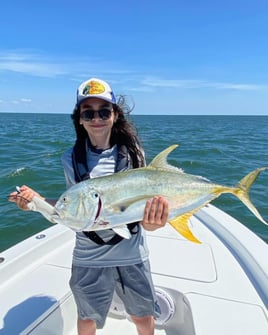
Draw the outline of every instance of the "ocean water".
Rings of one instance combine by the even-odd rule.
[[[216,183],[233,186],[250,171],[262,166],[268,166],[268,116],[158,116],[134,115],[130,117],[135,123],[144,148],[148,162],[163,149],[175,143],[180,144],[178,148],[169,155],[169,163],[182,168],[185,172],[203,176]],[[74,143],[75,136],[70,115],[56,114],[34,114],[0,113],[0,252],[24,239],[52,225],[37,213],[18,210],[16,205],[8,201],[7,195],[14,190],[16,185],[29,185],[47,198],[57,198],[65,189],[65,183],[60,158],[63,152]],[[243,204],[232,195],[225,194],[212,203],[235,217],[268,243],[268,228],[255,218]],[[267,221],[268,219],[268,170],[261,174],[251,189],[251,199]]]

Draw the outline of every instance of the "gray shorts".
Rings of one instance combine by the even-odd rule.
[[[122,301],[128,314],[139,317],[147,316],[151,315],[157,317],[160,311],[156,301],[156,297],[152,281],[149,262],[147,262],[129,266],[94,268],[79,267],[73,266],[72,271],[72,275],[70,281],[70,286],[74,296],[77,306],[78,314],[78,318],[83,320],[88,319],[95,320],[98,329],[103,327],[111,304],[114,292],[115,291]]]

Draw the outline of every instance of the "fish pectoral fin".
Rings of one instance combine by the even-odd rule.
[[[123,226],[120,226],[112,228],[115,233],[126,239],[130,239],[131,235],[129,230],[127,226],[125,225],[121,225]]]
[[[190,212],[179,216],[174,219],[168,221],[175,230],[177,231],[184,237],[188,240],[197,243],[203,243],[197,239],[193,234],[189,228],[188,223],[188,222],[190,218],[193,214],[193,212]]]

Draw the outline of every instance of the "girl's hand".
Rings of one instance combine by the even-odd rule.
[[[21,186],[19,191],[17,191],[10,193],[9,197],[9,201],[14,202],[15,202],[20,209],[25,210],[29,210],[27,206],[28,203],[31,202],[34,196],[40,197],[40,198],[46,200],[40,194],[36,192],[32,189],[25,185],[24,185],[22,186]]]
[[[141,223],[145,230],[152,231],[162,227],[166,224],[168,218],[169,212],[169,208],[168,201],[164,198],[161,196],[156,196],[152,199],[147,201],[145,208],[143,221]]]

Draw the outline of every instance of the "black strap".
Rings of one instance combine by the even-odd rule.
[[[125,294],[125,287],[122,276],[121,272],[120,267],[116,267],[117,272],[119,277],[119,280],[121,284],[123,293]]]
[[[89,178],[89,171],[87,161],[87,153],[86,155],[87,149],[87,145],[86,143],[87,139],[80,139],[78,138],[73,148],[72,159],[73,166],[74,170],[75,180],[77,183],[87,179]]]
[[[120,242],[123,238],[123,237],[117,234],[114,235],[110,240],[106,241],[105,241],[94,231],[84,231],[83,233],[92,241],[99,245],[105,245],[103,244],[110,245],[114,245]]]
[[[119,147],[118,152],[118,157],[115,172],[119,172],[127,170],[131,168],[133,168],[132,161],[128,152],[127,146],[123,145]]]
[[[97,244],[99,245],[103,245],[105,244],[110,245],[114,245],[118,243],[124,239],[123,237],[117,234],[114,235],[110,240],[106,241],[105,241],[94,231],[84,231],[83,233],[91,240]],[[139,222],[135,222],[127,225],[128,228],[132,236],[138,233],[139,229]]]

